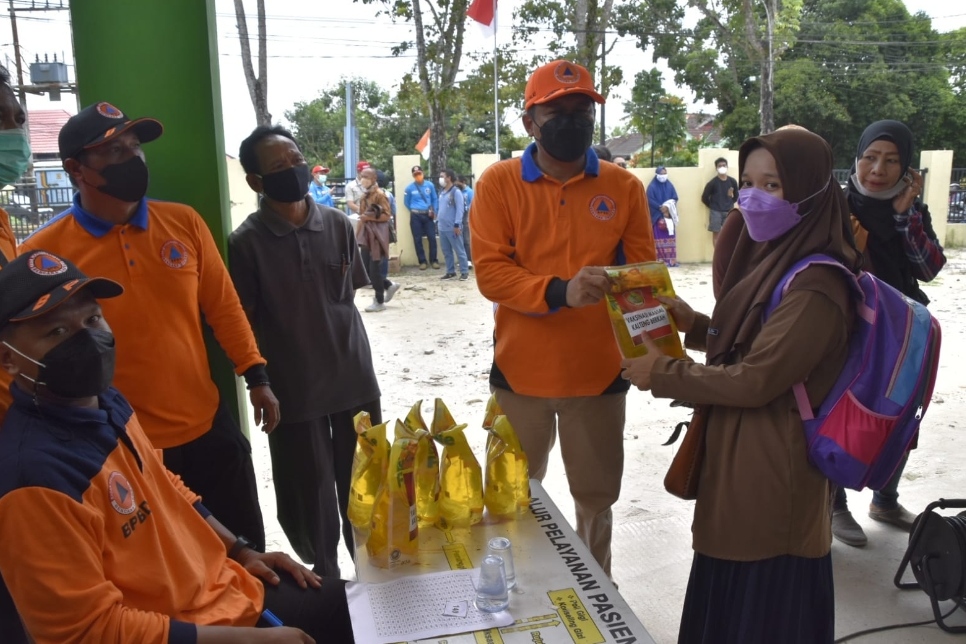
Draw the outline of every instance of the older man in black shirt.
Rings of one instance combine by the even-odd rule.
[[[356,439],[352,418],[360,411],[368,411],[374,423],[381,423],[380,392],[374,370],[368,337],[354,299],[355,290],[369,283],[350,221],[341,211],[316,204],[308,194],[309,168],[291,134],[283,128],[260,126],[241,144],[240,158],[249,186],[262,196],[259,209],[229,236],[229,259],[231,276],[253,328],[284,414],[278,427],[269,436],[279,521],[297,555],[306,562],[314,562],[314,572],[327,576],[340,577],[337,554],[341,513],[342,532],[348,552],[353,555],[352,528],[347,518],[351,468]]]

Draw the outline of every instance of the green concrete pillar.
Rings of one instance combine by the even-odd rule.
[[[120,3],[116,0],[74,0],[70,6],[80,107],[104,100],[116,105],[131,117],[152,116],[164,123],[164,136],[144,147],[151,176],[149,195],[154,198],[190,204],[205,220],[225,257],[230,207],[225,160],[214,0],[140,0]],[[214,378],[231,410],[238,410],[237,388],[229,361],[208,332],[209,355]]]

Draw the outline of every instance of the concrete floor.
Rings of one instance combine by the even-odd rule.
[[[405,413],[415,400],[424,399],[424,416],[431,418],[432,396],[442,395],[456,419],[478,429],[488,392],[487,374],[492,356],[492,307],[477,292],[473,280],[461,284],[439,283],[439,273],[411,271],[397,278],[406,286],[383,314],[364,315],[383,392],[383,409],[388,420]],[[685,419],[685,413],[634,389],[628,397],[623,491],[614,509],[613,574],[628,603],[659,644],[675,643],[692,556],[690,527],[692,506],[667,494],[661,483],[672,456],[671,448],[660,446],[676,422]],[[963,323],[966,306],[962,294],[966,288],[966,251],[948,251],[949,262],[939,277],[924,288],[933,301],[930,308],[943,325],[943,351],[935,398],[924,423],[919,449],[912,454],[899,489],[903,505],[916,514],[938,498],[966,497],[966,440],[960,431],[966,411],[966,327]],[[849,493],[850,506],[869,536],[869,544],[860,550],[835,542],[832,549],[836,591],[837,638],[872,627],[933,618],[927,595],[920,590],[900,591],[891,583],[908,541],[908,535],[870,520],[865,513],[872,492]],[[267,442],[259,435],[252,441],[260,485],[260,495],[270,548],[288,550],[288,544],[276,521]],[[698,310],[712,310],[709,266],[684,266],[672,272],[676,291]],[[854,641],[886,644],[951,641],[955,638],[930,625],[872,635]],[[559,455],[552,455],[544,488],[573,523],[573,508]],[[483,431],[467,429],[467,436],[476,453],[483,455]],[[343,549],[341,563],[344,576],[351,577],[352,563]],[[356,300],[361,309],[372,299],[369,291],[361,291]],[[966,624],[966,612],[952,616]]]

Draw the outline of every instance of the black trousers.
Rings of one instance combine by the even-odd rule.
[[[353,644],[354,640],[345,591],[345,581],[335,578],[325,577],[320,589],[301,589],[290,575],[283,571],[277,571],[282,582],[277,586],[263,584],[265,591],[265,599],[264,608],[272,612],[284,625],[301,629],[314,639],[317,644]],[[268,626],[261,618],[257,626],[263,627]]]
[[[27,644],[28,641],[19,615],[6,586],[0,576],[0,642],[7,644]]]
[[[223,403],[219,403],[211,429],[196,439],[183,445],[163,450],[163,462],[168,469],[181,477],[186,486],[202,497],[202,503],[212,512],[213,516],[235,534],[244,536],[263,552],[265,548],[265,534],[263,520],[257,497],[257,486],[251,454],[251,445],[242,433],[238,424]]]
[[[374,425],[382,422],[380,400],[376,399],[355,408],[304,422],[280,424],[268,437],[271,456],[279,522],[296,554],[318,574],[339,578],[341,574],[338,563],[338,549],[340,526],[346,548],[354,557],[354,543],[352,527],[347,518],[352,464],[357,438],[352,418],[361,411],[369,412]]]

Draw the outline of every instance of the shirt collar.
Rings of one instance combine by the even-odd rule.
[[[113,425],[120,430],[124,431],[133,414],[133,410],[130,405],[116,389],[110,387],[98,397],[99,409],[93,409],[54,404],[47,402],[36,403],[33,395],[25,391],[16,383],[12,383],[9,388],[15,405],[22,406],[32,409],[41,408],[43,417],[74,426],[90,423]]]
[[[259,220],[274,234],[279,237],[284,236],[300,229],[305,229],[316,232],[324,231],[323,219],[319,208],[311,196],[307,195],[305,199],[309,207],[309,212],[305,223],[299,227],[290,223],[269,207],[264,198],[260,199],[259,208],[256,214]]]
[[[98,217],[81,206],[80,193],[74,195],[71,211],[76,221],[91,235],[98,238],[102,237],[112,230],[115,225]],[[137,208],[128,223],[144,230],[148,228],[148,215],[147,198],[142,198],[138,203]]]
[[[537,150],[536,142],[532,142],[526,149],[522,157],[522,176],[523,180],[529,183],[533,183],[545,175],[543,174],[533,157]],[[589,148],[586,152],[586,157],[584,171],[584,175],[596,177],[599,173],[599,160],[593,149]]]

